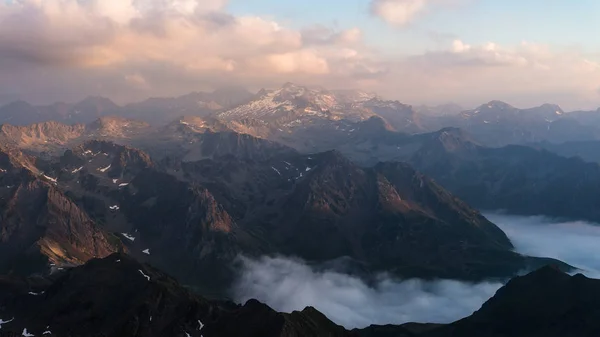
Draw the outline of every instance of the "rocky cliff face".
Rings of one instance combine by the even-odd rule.
[[[228,281],[232,274],[229,267],[238,254],[244,252],[250,253],[257,248],[252,237],[247,234],[205,188],[179,181],[170,175],[149,169],[140,173],[122,192],[119,202],[121,212],[137,233],[137,240],[143,242],[146,248],[151,248],[152,254],[148,259],[181,278],[205,285],[209,285],[222,290],[223,286],[222,282]],[[205,273],[210,270],[210,276]]]
[[[0,262],[3,270],[21,273],[27,273],[40,270],[48,263],[64,265],[80,264],[94,257],[103,257],[119,249],[120,245],[107,233],[103,231],[91,220],[89,216],[59,190],[51,184],[39,180],[27,172],[20,172],[18,179],[20,183],[3,192],[0,201]]]
[[[86,132],[88,137],[115,139],[124,139],[137,137],[151,131],[151,127],[148,123],[141,121],[129,119],[117,116],[105,116],[98,119],[87,125],[86,126]]]
[[[104,141],[92,140],[84,143],[76,149],[77,154],[84,160],[90,158],[100,156],[100,158],[107,157],[109,163],[106,170],[99,168],[102,173],[106,172],[110,178],[115,178],[132,177],[145,168],[153,167],[154,163],[148,154],[138,149],[126,146],[116,144],[112,142]]]

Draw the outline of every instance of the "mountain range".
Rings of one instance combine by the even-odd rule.
[[[502,209],[512,214],[539,215],[599,222],[600,164],[594,150],[600,125],[593,112],[567,112],[552,104],[521,110],[496,100],[469,111],[456,106],[415,107],[360,91],[310,88],[287,83],[280,88],[251,93],[241,88],[225,88],[209,93],[198,92],[175,98],[153,98],[121,107],[104,98],[91,97],[79,103],[35,106],[19,101],[0,108],[0,174],[0,276],[0,321],[1,330],[29,334],[89,336],[92,331],[107,336],[375,336],[538,336],[593,336],[597,325],[588,319],[593,313],[599,281],[563,274],[576,268],[558,260],[519,254],[506,234],[478,211]],[[509,282],[476,313],[455,323],[444,325],[414,323],[400,326],[375,326],[351,332],[333,323],[314,308],[288,314],[278,313],[255,300],[242,305],[227,302],[231,284],[240,276],[240,257],[257,258],[267,255],[300,258],[312,266],[339,269],[371,284],[382,272],[398,279],[443,279],[502,282],[528,271],[538,270]]]
[[[22,101],[17,101],[0,107],[0,123],[21,126],[51,121],[67,124],[90,124],[100,117],[113,116],[142,121],[156,127],[164,125],[184,116],[209,119],[211,124],[217,121],[231,130],[279,142],[306,150],[315,145],[309,138],[321,132],[351,132],[354,122],[363,121],[374,116],[382,117],[395,131],[411,134],[436,131],[445,127],[457,127],[465,130],[480,144],[493,147],[546,141],[555,143],[578,141],[600,140],[600,119],[598,111],[580,111],[566,112],[556,104],[544,104],[538,107],[520,109],[500,101],[490,101],[474,109],[464,110],[458,105],[449,104],[433,107],[407,105],[397,101],[385,100],[375,94],[352,90],[329,90],[322,88],[311,88],[288,83],[275,90],[261,90],[255,94],[239,87],[228,87],[209,92],[195,92],[177,97],[155,97],[142,101],[120,106],[103,97],[89,97],[76,104],[60,103],[44,106],[35,106]]]
[[[15,150],[6,153],[8,164],[3,166],[2,183],[11,184],[3,194],[5,214],[2,229],[4,236],[0,248],[8,252],[0,260],[8,272],[18,273],[19,261],[27,258],[63,267],[82,263],[92,257],[102,257],[114,251],[126,251],[144,261],[149,261],[190,284],[222,291],[236,274],[229,269],[239,254],[256,257],[266,254],[298,256],[316,264],[348,257],[355,271],[366,278],[384,270],[400,277],[451,278],[470,280],[507,277],[523,269],[542,265],[551,260],[526,257],[512,252],[512,245],[504,233],[480,214],[427,177],[403,163],[382,163],[370,168],[361,168],[335,151],[306,155],[290,149],[263,157],[260,141],[218,136],[212,147],[231,151],[198,161],[184,162],[169,158],[156,162],[142,150],[99,140],[88,141],[58,157],[35,160]],[[246,141],[242,148],[252,150],[240,152],[229,144]]]

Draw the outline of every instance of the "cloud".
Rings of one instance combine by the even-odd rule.
[[[333,44],[351,46],[361,41],[362,33],[359,28],[354,28],[342,31],[337,31],[321,25],[315,25],[301,30],[301,34],[304,44],[309,45],[322,45]]]
[[[212,87],[219,79],[242,84],[264,85],[261,81],[271,84],[285,82],[287,76],[302,79],[317,75],[335,78],[362,61],[357,57],[361,32],[357,29],[342,31],[328,31],[325,38],[309,31],[302,32],[287,28],[274,21],[256,16],[233,16],[224,11],[225,1],[175,0],[138,1],[134,0],[91,0],[86,2],[74,0],[23,1],[0,4],[0,70],[11,70],[18,78],[43,72],[49,76],[69,70],[80,78],[75,81],[102,81],[101,85],[119,92],[118,83],[112,83],[133,73],[145,78],[147,87],[158,92],[174,85],[152,79],[166,77],[173,73],[184,74],[178,86],[180,91],[191,90],[184,87],[187,80]],[[111,76],[113,82],[106,76],[93,78],[97,71]],[[0,91],[9,86],[9,82],[0,80]],[[37,89],[33,83],[33,91],[46,91]]]
[[[75,101],[89,95],[104,95],[123,103],[155,96],[180,95],[190,91],[212,89],[225,85],[240,85],[255,90],[265,87],[274,87],[289,81],[338,89],[358,88],[412,104],[437,104],[452,101],[468,106],[495,99],[505,100],[520,107],[551,101],[567,108],[596,108],[600,103],[600,66],[593,59],[574,50],[560,50],[532,43],[511,46],[488,43],[478,45],[451,35],[436,34],[438,48],[419,53],[400,55],[373,47],[359,28],[333,29],[319,24],[295,30],[273,19],[254,15],[234,15],[228,12],[225,0],[43,0],[22,0],[9,2],[0,1],[0,78],[0,93],[17,93],[22,98],[37,103],[59,100]],[[372,11],[401,23],[438,7],[450,8],[467,0],[378,0],[372,2]]]
[[[515,216],[495,213],[485,214],[488,219],[498,225],[511,239],[517,251],[523,254],[535,256],[542,256],[554,258],[564,261],[582,270],[587,276],[600,278],[600,239],[600,226],[583,221],[562,221],[551,219],[541,216]]]
[[[432,8],[457,8],[470,2],[473,0],[370,0],[370,10],[373,15],[380,18],[392,26],[402,27],[410,23],[426,12],[431,11]]]
[[[310,266],[300,260],[277,257],[264,257],[257,260],[243,259],[242,273],[232,291],[236,300],[242,303],[251,298],[256,298],[281,311],[289,312],[311,306],[315,307],[335,322],[348,328],[363,327],[373,324],[400,324],[408,322],[425,322],[448,323],[470,315],[495,293],[502,284],[493,282],[470,283],[447,280],[426,281],[416,279],[400,281],[381,274],[373,284],[368,285],[360,279],[338,271]],[[505,231],[519,252],[523,254],[556,258],[583,269],[587,276],[600,278],[600,227],[581,221],[561,222],[542,217],[527,217],[488,213],[487,217]]]
[[[417,14],[424,10],[426,4],[426,0],[373,0],[371,3],[371,12],[375,15],[380,17],[387,22],[391,24],[400,26],[405,25],[411,21]]]
[[[517,106],[527,107],[548,102],[557,103],[565,106],[569,109],[584,108],[596,108],[600,101],[597,89],[600,85],[600,64],[573,50],[565,49],[553,49],[548,46],[525,42],[515,46],[505,46],[490,42],[479,45],[475,45],[459,39],[454,39],[447,47],[428,51],[418,55],[411,55],[396,61],[388,77],[384,79],[399,92],[415,101],[426,101],[434,97],[435,102],[440,103],[447,101],[461,102],[466,105],[478,105],[483,102],[496,99],[507,101]]]
[[[285,312],[302,309],[308,306],[314,306],[332,320],[348,328],[363,327],[373,324],[383,324],[413,322],[429,322],[448,323],[468,315],[479,308],[482,303],[494,294],[501,284],[497,283],[488,283],[470,284],[448,280],[432,282],[418,280],[396,281],[382,275],[374,287],[370,287],[358,278],[331,271],[315,271],[300,260],[264,257],[258,260],[243,259],[244,266],[243,275],[234,288],[235,299],[242,303],[251,298],[255,298],[268,304],[277,310]]]

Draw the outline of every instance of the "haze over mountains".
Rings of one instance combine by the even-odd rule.
[[[521,110],[496,100],[469,111],[452,106],[414,107],[369,93],[310,88],[288,83],[277,89],[251,93],[239,88],[224,88],[211,93],[198,92],[175,98],[154,98],[120,107],[104,98],[91,97],[77,104],[57,104],[41,107],[17,101],[0,108],[0,269],[0,273],[11,277],[0,278],[0,294],[9,304],[0,309],[0,323],[15,332],[27,328],[39,335],[49,325],[51,334],[65,333],[88,337],[89,331],[101,331],[108,336],[137,332],[142,336],[164,335],[183,336],[201,335],[270,336],[509,336],[530,336],[563,332],[572,327],[571,311],[585,316],[589,303],[581,292],[538,302],[554,311],[538,312],[529,308],[526,295],[535,289],[532,301],[546,296],[553,287],[535,288],[544,280],[565,292],[579,287],[597,293],[597,281],[562,273],[576,271],[580,261],[533,251],[521,252],[501,228],[479,211],[501,209],[511,214],[535,215],[600,222],[600,166],[587,155],[582,158],[565,157],[582,149],[571,144],[592,144],[600,139],[600,119],[596,125],[593,112],[567,112],[551,104]],[[455,287],[469,287],[469,283],[506,285],[475,314],[449,325],[374,326],[364,330],[347,331],[313,309],[282,315],[252,299],[243,306],[220,301],[233,296],[246,299],[238,285],[271,259],[292,267],[311,279],[313,274],[330,273],[366,289],[382,284],[381,275],[387,275],[393,284],[414,278],[426,282],[449,281]],[[549,326],[522,325],[509,311],[530,310],[542,320],[558,319],[562,323],[554,332]],[[95,322],[92,318],[118,303],[125,309],[114,322]],[[487,292],[458,314],[467,316],[492,294]],[[102,298],[86,289],[105,286],[112,290]],[[583,337],[597,329],[593,323],[577,327]],[[255,318],[267,322],[265,330],[253,323]],[[263,297],[268,302],[282,297],[269,293]],[[510,278],[529,272],[533,273],[506,283]],[[43,293],[39,298],[27,298],[28,293]],[[179,281],[204,297],[182,287]],[[163,301],[174,304],[166,310]]]
[[[321,128],[349,131],[348,124],[366,120],[375,116],[383,118],[394,131],[411,134],[436,131],[444,127],[457,127],[465,130],[478,142],[487,146],[497,146],[543,142],[589,141],[598,139],[600,119],[596,111],[564,111],[556,104],[544,104],[538,107],[521,109],[500,101],[492,101],[470,110],[464,110],[459,106],[450,104],[433,107],[421,106],[414,107],[397,101],[384,100],[375,94],[352,90],[329,90],[322,88],[310,88],[288,83],[275,90],[260,90],[256,95],[240,87],[225,87],[212,92],[195,92],[177,97],[154,97],[140,102],[119,106],[106,97],[89,97],[75,104],[57,103],[46,106],[35,106],[22,101],[16,101],[0,107],[0,123],[20,126],[51,121],[67,124],[89,124],[101,117],[114,116],[146,122],[154,126],[164,125],[184,116],[206,118],[210,116],[236,131],[285,142],[298,141],[294,135],[302,130],[307,132]]]

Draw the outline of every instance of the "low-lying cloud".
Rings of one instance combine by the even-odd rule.
[[[315,307],[335,322],[348,328],[363,327],[373,324],[405,323],[414,321],[423,322],[449,323],[473,312],[502,285],[498,283],[487,283],[471,284],[449,280],[431,282],[419,280],[396,281],[382,276],[375,287],[370,287],[358,278],[335,272],[318,272],[299,260],[264,257],[258,260],[244,259],[244,274],[235,287],[235,297],[240,303],[252,298],[263,301],[279,311],[289,312],[311,306]]]
[[[338,272],[316,270],[300,260],[280,257],[264,257],[257,260],[243,259],[243,273],[233,289],[235,299],[240,302],[255,298],[266,303],[278,311],[289,312],[311,306],[316,308],[335,322],[348,328],[363,327],[373,324],[400,324],[408,322],[423,322],[448,323],[470,315],[495,293],[502,284],[495,282],[469,283],[450,280],[430,281],[414,280],[396,280],[382,275],[374,285],[369,286],[359,278]],[[490,213],[485,215],[504,230],[511,239],[518,252],[529,255],[557,258],[582,269],[585,274],[592,277],[600,275],[600,227],[581,221],[559,222],[543,217],[526,217]]]
[[[582,221],[559,221],[540,216],[515,216],[494,213],[485,215],[488,219],[498,225],[510,238],[517,251],[525,255],[549,257],[561,260],[581,269],[580,272],[590,277],[600,277],[600,226],[595,224]]]

